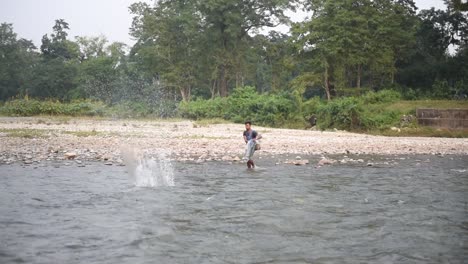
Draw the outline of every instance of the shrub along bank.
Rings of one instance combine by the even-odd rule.
[[[412,119],[401,122],[402,116],[415,115],[416,108],[425,107],[448,108],[468,108],[468,101],[436,100],[403,101],[398,91],[390,90],[384,90],[377,92],[370,92],[358,97],[343,97],[328,101],[315,97],[304,101],[289,94],[259,94],[254,87],[236,88],[229,97],[219,97],[212,99],[196,99],[189,102],[160,102],[154,105],[140,102],[123,102],[109,106],[99,101],[81,100],[64,103],[55,100],[47,100],[43,101],[25,98],[8,101],[0,106],[0,114],[12,116],[57,115],[80,116],[94,116],[131,118],[154,117],[158,118],[171,117],[180,117],[194,120],[221,119],[238,123],[250,120],[259,125],[264,126],[288,128],[305,128],[310,127],[309,119],[314,116],[317,121],[317,127],[322,130],[333,129],[393,135],[415,135],[419,134],[441,136],[466,136],[468,132],[447,133],[436,130],[418,128],[416,120]],[[397,133],[389,132],[392,127],[407,127],[407,132]]]

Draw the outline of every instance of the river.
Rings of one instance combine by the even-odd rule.
[[[274,158],[258,160],[257,170],[247,170],[244,164],[221,162],[192,163],[172,162],[174,186],[144,187],[135,186],[132,173],[128,172],[129,167],[107,166],[100,163],[89,163],[83,168],[77,164],[51,163],[31,165],[14,164],[0,166],[0,263],[462,263],[468,259],[468,158],[464,156],[371,156],[373,164],[338,164],[317,168],[312,165],[296,166],[279,163]],[[315,163],[316,157],[310,157]]]

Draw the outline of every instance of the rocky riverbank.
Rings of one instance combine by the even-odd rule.
[[[163,155],[173,160],[201,162],[214,160],[235,162],[241,160],[245,145],[242,138],[242,133],[244,128],[242,124],[200,124],[190,121],[132,120],[112,120],[59,117],[32,117],[24,118],[0,117],[0,164],[7,164],[19,162],[27,164],[39,163],[47,161],[62,161],[80,164],[87,161],[101,161],[109,165],[123,165],[122,152],[126,149],[132,149],[137,152],[149,156],[158,156]],[[255,129],[264,136],[261,143],[262,149],[255,154],[259,158],[290,154],[296,156],[325,155],[343,155],[344,159],[349,155],[397,155],[401,154],[468,155],[468,139],[407,137],[388,137],[359,134],[338,131],[330,132],[265,128],[253,125]]]

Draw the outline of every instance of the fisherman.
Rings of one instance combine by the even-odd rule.
[[[255,151],[256,150],[260,149],[260,146],[257,141],[258,140],[262,138],[263,137],[256,132],[256,131],[251,128],[251,121],[247,121],[245,123],[245,127],[246,129],[243,133],[243,137],[246,144],[247,144],[244,159],[247,160],[247,166],[249,169],[255,167],[252,157]]]

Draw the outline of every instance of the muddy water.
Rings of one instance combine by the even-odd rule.
[[[47,164],[40,166],[0,165],[0,263],[463,263],[468,257],[468,158],[464,156],[401,156],[397,157],[377,157],[370,168],[365,163],[332,165],[327,167],[276,165],[276,160],[259,160],[257,170],[247,170],[244,165],[218,162],[199,164],[173,162],[174,186],[149,188],[135,186],[128,168],[91,163],[84,167]]]

